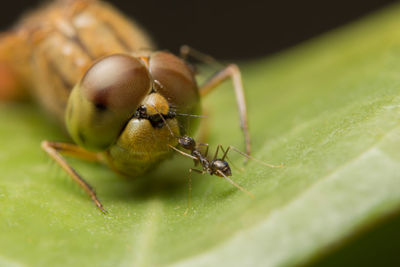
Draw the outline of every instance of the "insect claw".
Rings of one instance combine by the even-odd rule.
[[[108,213],[108,211],[102,206],[97,205],[97,206],[104,215],[107,215]]]
[[[187,216],[188,212],[189,212],[189,208],[186,208],[186,209],[183,215],[186,216]]]
[[[92,199],[99,210],[105,215],[109,214],[108,213],[108,212],[97,198],[98,197],[92,197]]]
[[[275,168],[282,168],[286,166],[284,165],[286,164],[282,163],[278,165],[271,165],[268,167]]]

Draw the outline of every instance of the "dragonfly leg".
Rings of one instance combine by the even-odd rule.
[[[213,67],[217,69],[222,69],[220,68],[225,66],[224,65],[220,63],[214,58],[211,56],[201,52],[187,45],[182,45],[180,48],[180,55],[182,59],[187,60],[189,56],[197,60]]]
[[[70,176],[79,186],[83,188],[85,192],[89,195],[97,207],[106,215],[107,212],[95,193],[95,191],[90,184],[83,179],[75,170],[75,169],[70,166],[62,155],[62,154],[79,158],[91,161],[102,161],[98,155],[98,154],[87,151],[80,147],[72,144],[63,143],[46,141],[42,141],[41,146],[44,151]]]
[[[217,72],[211,77],[202,85],[201,85],[199,90],[201,96],[205,96],[214,89],[218,87],[221,83],[228,79],[232,80],[238,108],[239,112],[240,121],[240,125],[244,136],[245,145],[246,149],[246,154],[250,155],[251,149],[250,141],[250,137],[248,129],[248,121],[247,110],[241,74],[239,67],[235,64],[230,64],[223,67],[224,68],[219,67],[220,71]],[[216,60],[211,57],[200,52],[188,46],[181,46],[181,54],[184,58],[189,55],[207,64],[217,66],[222,66]]]
[[[202,107],[202,110],[203,116],[200,122],[196,136],[196,140],[200,143],[204,143],[208,142],[210,133],[210,119],[208,109],[207,111],[206,107]]]

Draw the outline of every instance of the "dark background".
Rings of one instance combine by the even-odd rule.
[[[135,19],[149,31],[160,48],[176,52],[181,44],[187,44],[220,59],[247,59],[261,57],[284,49],[325,32],[350,22],[397,1],[390,0],[305,0],[257,1],[249,0],[245,1],[191,0],[177,0],[173,1],[163,0],[108,0],[126,14]],[[9,26],[20,16],[22,12],[43,2],[36,0],[10,0],[2,3],[0,14],[0,27],[3,31]]]

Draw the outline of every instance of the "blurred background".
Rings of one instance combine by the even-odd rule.
[[[243,1],[193,0],[189,1],[185,0],[162,1],[156,0],[108,0],[146,28],[160,48],[177,52],[181,44],[186,44],[220,59],[240,60],[262,57],[280,51],[325,32],[341,26],[395,2],[394,0],[305,0],[257,1],[251,0]],[[43,3],[43,0],[14,0],[7,1],[7,5],[2,8],[0,19],[0,26],[1,30],[7,29],[24,11]]]

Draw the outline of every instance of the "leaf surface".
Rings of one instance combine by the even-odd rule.
[[[122,178],[100,165],[69,159],[70,163],[93,185],[110,214],[103,216],[87,197],[40,149],[42,139],[62,141],[68,140],[64,133],[48,120],[44,114],[32,104],[0,104],[0,171],[0,266],[287,266],[310,263],[387,216],[396,212],[400,206],[400,23],[400,6],[392,7],[352,25],[325,35],[274,57],[242,64],[243,75],[248,103],[254,157],[274,164],[285,163],[283,169],[270,169],[250,161],[241,172],[242,158],[232,152],[231,159],[239,168],[234,170],[234,180],[256,195],[255,201],[217,177],[194,175],[191,211],[187,217],[183,215],[186,206],[188,168],[192,167],[192,161],[178,155],[162,164],[157,170],[133,181]],[[221,144],[242,147],[234,96],[229,83],[205,99],[211,148]]]

